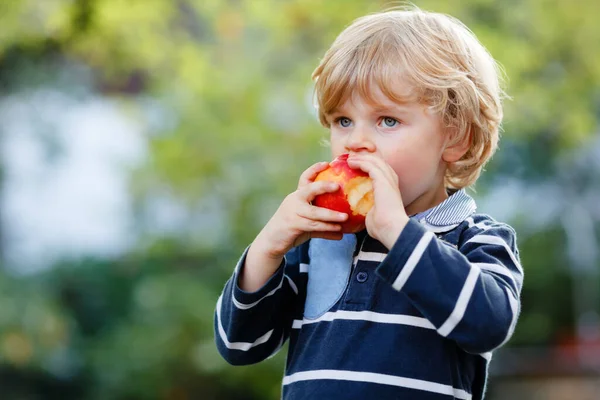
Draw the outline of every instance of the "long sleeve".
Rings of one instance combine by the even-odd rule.
[[[514,230],[507,225],[491,221],[476,223],[469,221],[457,248],[439,238],[412,219],[405,228],[383,262],[377,267],[377,274],[396,290],[405,294],[416,308],[432,323],[439,334],[453,340],[468,353],[483,354],[503,345],[512,335],[520,309],[520,293],[523,281],[523,271],[520,264]]]
[[[285,257],[277,271],[260,289],[252,293],[244,291],[238,286],[238,278],[244,266],[248,250],[247,248],[238,263],[232,276],[227,282],[217,302],[214,320],[215,338],[218,350],[225,360],[234,365],[246,365],[259,362],[276,353],[287,339],[292,325],[292,311],[298,295],[298,288],[292,277],[298,277],[299,260],[297,249],[292,249]]]

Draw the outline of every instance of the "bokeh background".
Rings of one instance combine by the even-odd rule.
[[[335,36],[356,17],[400,3],[340,0],[0,0],[0,383],[1,400],[72,399],[207,399],[246,400],[279,398],[285,350],[273,359],[251,367],[230,367],[218,355],[213,342],[213,313],[216,300],[238,257],[286,194],[294,190],[299,173],[312,163],[330,158],[321,141],[328,133],[319,126],[312,103],[311,72]],[[600,274],[598,249],[600,228],[600,3],[596,0],[416,0],[420,8],[453,14],[467,24],[503,65],[508,77],[505,125],[500,149],[473,193],[481,210],[516,227],[526,276],[520,320],[512,341],[493,356],[488,399],[600,399]]]

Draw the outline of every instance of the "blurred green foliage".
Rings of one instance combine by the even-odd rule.
[[[63,263],[34,276],[16,277],[5,271],[0,276],[0,384],[3,398],[109,399],[278,399],[284,352],[264,363],[249,367],[228,367],[215,351],[212,334],[213,312],[217,297],[237,258],[277,206],[280,199],[295,188],[299,172],[312,162],[329,159],[329,150],[320,143],[327,133],[317,122],[312,105],[311,72],[334,37],[356,17],[399,4],[382,1],[302,0],[129,0],[17,0],[0,2],[0,93],[4,95],[45,85],[67,66],[78,65],[90,69],[95,92],[117,100],[132,118],[147,119],[143,105],[150,98],[158,102],[164,114],[158,127],[148,132],[149,158],[144,167],[131,172],[131,190],[143,240],[124,259],[87,259]],[[428,0],[415,3],[422,8],[452,14],[467,24],[505,68],[508,79],[503,145],[478,187],[480,196],[501,176],[514,176],[530,184],[554,180],[562,156],[589,143],[597,133],[600,114],[600,30],[597,1],[537,0]],[[526,274],[522,317],[511,345],[550,345],[573,330],[574,319],[563,230],[559,222],[521,240],[521,255]],[[177,234],[146,233],[144,219],[152,210],[148,201],[164,195],[186,208],[193,228]]]

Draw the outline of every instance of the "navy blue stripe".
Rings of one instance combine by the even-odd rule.
[[[468,364],[482,357],[470,355],[457,359],[457,354],[462,352],[457,347],[455,342],[447,339],[440,340],[436,331],[417,327],[388,324],[379,324],[363,321],[336,320],[331,322],[321,322],[304,326],[296,338],[295,346],[305,350],[300,352],[292,351],[288,363],[287,376],[300,371],[326,369],[335,369],[371,372],[436,382],[469,391],[471,389],[464,383],[473,381],[475,371],[464,368],[449,369],[447,374],[440,374],[439,368],[457,363]],[[330,343],[337,343],[339,345],[331,346],[325,355],[319,346],[312,346],[310,342],[317,339]],[[350,331],[356,333],[355,340],[339,340],[348,335]],[[401,356],[392,357],[394,353]]]
[[[413,218],[383,262],[361,260],[351,269],[341,296],[319,322],[303,321],[307,283],[312,275],[300,272],[299,263],[309,264],[308,242],[293,250],[286,258],[286,264],[256,293],[244,293],[236,286],[237,275],[231,277],[222,293],[222,308],[215,315],[215,336],[218,349],[226,360],[237,365],[256,363],[269,357],[278,347],[282,338],[290,340],[285,377],[318,370],[365,372],[405,378],[471,393],[474,400],[481,399],[485,390],[488,362],[479,353],[491,351],[506,340],[514,324],[514,308],[519,306],[519,297],[523,280],[514,230],[484,215],[473,214],[470,197],[457,192],[426,217],[426,224],[454,222],[454,218],[463,218],[458,226],[431,239],[431,233]],[[452,398],[425,390],[380,383],[315,378],[311,374],[311,379],[283,385],[283,399],[325,398],[330,399],[374,398],[381,399],[411,398],[416,400]],[[364,242],[359,240],[354,255],[361,251],[371,257],[387,253],[387,248],[367,235]],[[399,291],[392,288],[395,281],[408,263],[413,263],[411,273]],[[417,260],[412,253],[424,237],[431,240]],[[489,263],[502,273],[480,270],[471,263]],[[255,341],[270,330],[273,334],[261,344]],[[256,304],[251,308],[235,306],[234,295],[237,303]],[[296,284],[298,293],[293,292],[286,275]],[[465,219],[472,216],[472,224]]]

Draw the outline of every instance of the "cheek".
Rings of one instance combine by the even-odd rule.
[[[386,151],[384,158],[397,174],[401,184],[413,185],[420,181],[427,180],[430,175],[434,174],[437,167],[437,156],[423,148],[413,147],[415,148],[398,148],[393,151]]]
[[[336,133],[330,130],[329,141],[332,152],[340,151],[344,149],[345,145],[345,136],[338,133]]]

